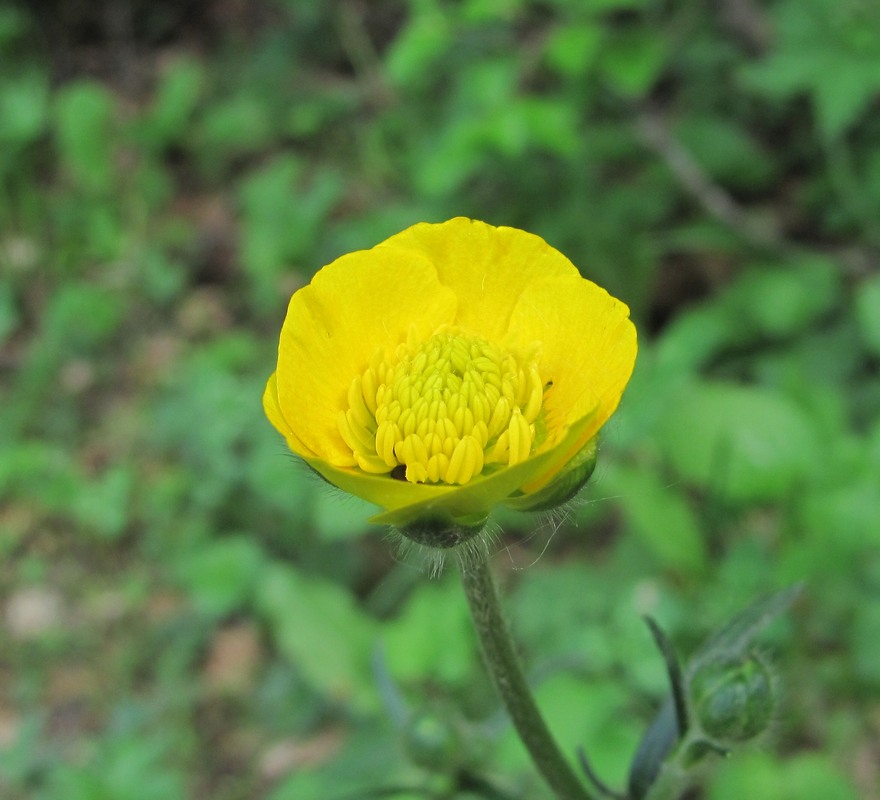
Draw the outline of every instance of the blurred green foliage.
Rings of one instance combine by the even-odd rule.
[[[513,622],[549,721],[569,753],[584,744],[604,778],[621,786],[636,743],[665,690],[663,667],[639,615],[651,613],[684,651],[757,594],[802,580],[808,588],[792,619],[768,632],[786,695],[764,748],[731,758],[708,777],[701,798],[880,798],[880,276],[880,15],[872,1],[461,0],[215,3],[26,4],[0,1],[0,465],[0,794],[13,800],[367,797],[384,787],[400,798],[544,797],[483,676],[455,575],[431,581],[364,523],[369,509],[328,489],[286,455],[259,408],[287,299],[321,264],[415,223],[463,214],[538,232],[633,308],[642,339],[636,375],[607,433],[594,481],[562,521],[504,515],[494,566],[503,573]]]

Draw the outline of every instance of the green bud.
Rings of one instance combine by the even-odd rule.
[[[461,762],[463,753],[463,743],[461,734],[457,725],[440,714],[431,710],[422,710],[411,717],[404,728],[404,743],[407,754],[418,767],[434,772],[448,772]]]
[[[735,743],[750,740],[765,730],[769,724],[774,710],[773,680],[769,667],[755,654],[747,654],[738,659],[730,658],[711,661],[699,667],[689,681],[689,691],[694,717],[706,735],[719,743]]]

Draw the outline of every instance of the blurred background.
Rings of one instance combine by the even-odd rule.
[[[366,523],[370,507],[326,490],[289,456],[260,409],[287,300],[321,265],[415,223],[466,215],[537,232],[632,308],[642,341],[635,377],[606,433],[596,477],[562,521],[506,514],[493,561],[543,709],[567,752],[583,745],[605,781],[622,787],[634,748],[666,690],[664,670],[641,615],[654,615],[683,655],[758,595],[804,581],[805,597],[762,641],[779,677],[780,703],[762,740],[711,769],[691,800],[877,800],[880,796],[880,8],[874,0],[339,0],[0,1],[0,796],[13,800],[299,800],[380,797],[527,800],[546,797],[500,712],[479,661],[455,570],[433,580]]]

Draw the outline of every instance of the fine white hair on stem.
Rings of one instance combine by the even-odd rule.
[[[500,529],[496,523],[490,521],[480,532],[457,545],[449,548],[436,548],[413,541],[392,526],[385,537],[393,546],[396,558],[407,564],[415,562],[418,568],[428,573],[430,577],[436,578],[443,572],[448,558],[454,558],[462,569],[470,569],[489,558],[492,552],[499,545]]]
[[[582,493],[562,505],[555,508],[534,514],[535,523],[527,533],[518,539],[517,544],[523,544],[528,543],[545,532],[550,532],[540,551],[534,559],[525,565],[518,565],[515,561],[509,546],[504,543],[503,548],[507,553],[513,570],[519,571],[534,566],[543,558],[553,540],[565,524],[570,524],[577,528],[578,522],[577,511],[589,505],[615,499],[620,495],[611,495],[595,498],[588,498]]]

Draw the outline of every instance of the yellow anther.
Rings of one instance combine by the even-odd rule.
[[[428,478],[431,482],[436,483],[442,481],[448,469],[449,463],[449,458],[442,452],[430,457],[427,466]]]
[[[405,475],[407,480],[414,483],[424,483],[428,478],[427,465],[420,463],[414,462],[407,465]]]
[[[355,414],[350,410],[346,412],[340,412],[338,419],[340,433],[347,442],[356,442],[358,446],[352,450],[368,452],[373,442],[374,438],[373,434],[365,428],[357,423],[355,419]]]
[[[428,451],[425,443],[422,437],[415,435],[409,435],[404,441],[404,452],[405,458],[404,460],[407,465],[416,462],[424,464],[428,459]]]
[[[471,399],[470,408],[473,414],[475,420],[487,422],[490,418],[490,410],[488,401],[484,393],[477,394]]]
[[[361,448],[356,438],[350,430],[347,419],[346,412],[340,410],[337,416],[337,425],[340,435],[355,455]]]
[[[387,473],[388,469],[384,461],[378,457],[363,454],[359,452],[356,455],[358,466],[364,471],[373,474],[382,474]]]
[[[389,470],[398,465],[397,461],[394,454],[394,444],[400,437],[400,430],[394,423],[382,422],[379,427],[376,434],[375,447],[377,455],[381,457]]]
[[[498,436],[506,427],[509,421],[511,412],[511,407],[506,397],[501,397],[496,403],[491,417],[488,423],[488,430],[490,437]]]
[[[492,449],[492,454],[491,461],[498,463],[507,463],[509,460],[509,449],[510,435],[508,430],[505,430],[497,439]]]
[[[371,415],[375,418],[377,407],[377,403],[378,387],[375,373],[372,369],[368,368],[363,375],[361,386],[361,391],[364,402],[368,409]]]
[[[457,442],[447,470],[445,481],[450,484],[463,483],[469,479],[470,475],[463,479],[460,477],[466,474],[467,468],[465,461],[468,454],[468,444],[470,437],[464,437]]]
[[[516,406],[516,391],[514,383],[515,377],[512,379],[504,380],[502,383],[502,394],[509,404],[511,408]]]
[[[489,434],[487,424],[482,420],[478,420],[473,427],[472,435],[478,442],[481,450],[485,448],[489,439]]]
[[[543,387],[540,376],[537,369],[537,365],[532,364],[529,371],[529,386],[526,405],[522,412],[528,422],[533,422],[540,410],[543,399]]]
[[[363,428],[375,430],[376,424],[375,418],[368,408],[364,400],[362,390],[362,381],[360,377],[356,377],[352,382],[348,390],[349,413],[353,419],[353,423]]]
[[[509,465],[513,466],[528,457],[529,452],[531,445],[531,436],[529,426],[522,413],[519,408],[515,408],[513,412],[508,430],[509,434]]]
[[[354,377],[348,389],[348,409],[338,416],[338,430],[359,469],[372,474],[389,474],[402,465],[407,481],[455,484],[466,484],[487,470],[520,463],[533,452],[537,417],[542,413],[543,389],[534,349],[526,358],[502,350],[485,340],[444,328],[426,341],[418,342],[414,328],[406,341],[390,353],[377,352],[362,375]]]

